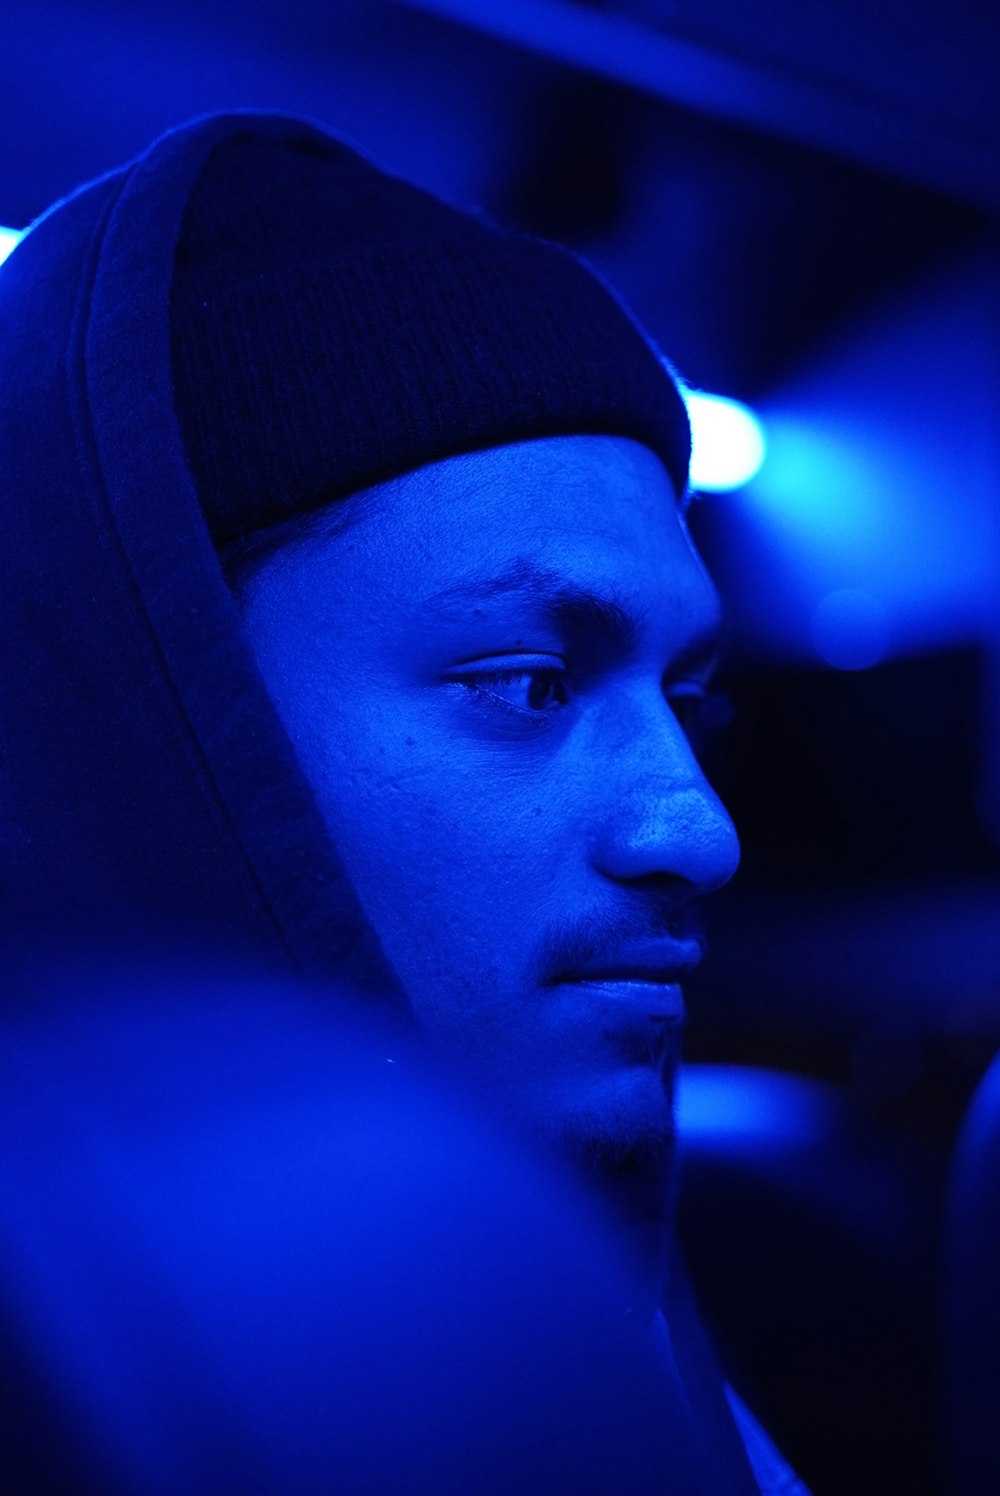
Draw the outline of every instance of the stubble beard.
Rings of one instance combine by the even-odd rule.
[[[675,1154],[674,1093],[679,1051],[679,1039],[663,1059],[660,1077],[663,1088],[662,1114],[655,1118],[631,1119],[613,1116],[582,1119],[564,1129],[559,1150],[590,1193],[595,1194],[618,1224],[633,1236],[643,1255],[658,1258],[672,1230],[676,1187]]]

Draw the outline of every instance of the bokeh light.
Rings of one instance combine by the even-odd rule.
[[[740,488],[751,480],[760,470],[766,454],[765,436],[760,421],[748,407],[732,399],[699,391],[684,390],[692,431],[691,486],[698,491],[719,492]]]

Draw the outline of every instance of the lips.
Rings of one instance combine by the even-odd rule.
[[[697,940],[675,940],[634,942],[590,954],[590,959],[560,974],[554,983],[568,996],[571,992],[586,1000],[589,1011],[600,1014],[607,1023],[616,1012],[615,1028],[621,1022],[629,1026],[667,1023],[672,1029],[683,1022],[685,1011],[681,981],[700,960],[701,948]]]
[[[573,1002],[582,1001],[585,1006],[580,1010],[581,1016],[600,1017],[603,1024],[610,1024],[616,1031],[623,1023],[630,1029],[640,1024],[644,1029],[650,1024],[676,1026],[684,1022],[685,1010],[682,988],[675,982],[609,978],[605,980],[586,979],[561,983],[556,988]]]
[[[702,950],[696,940],[683,941],[656,941],[620,947],[613,953],[602,953],[591,961],[561,973],[555,980],[559,983],[582,983],[608,985],[616,983],[634,983],[664,985],[677,984],[698,963]]]
[[[663,969],[649,969],[638,967],[618,967],[563,979],[584,983],[595,983],[602,984],[618,982],[656,984],[667,984],[676,983],[682,973],[675,968]]]

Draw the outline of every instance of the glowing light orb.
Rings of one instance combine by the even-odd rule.
[[[752,411],[740,402],[724,397],[688,389],[683,392],[692,428],[691,486],[698,491],[722,492],[740,488],[750,481],[762,467],[766,453],[766,442],[762,425]]]

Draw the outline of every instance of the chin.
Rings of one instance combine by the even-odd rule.
[[[641,1175],[662,1178],[669,1172],[674,1152],[675,1130],[672,1096],[659,1072],[646,1069],[608,1079],[564,1113],[558,1131],[561,1150],[596,1175]]]

